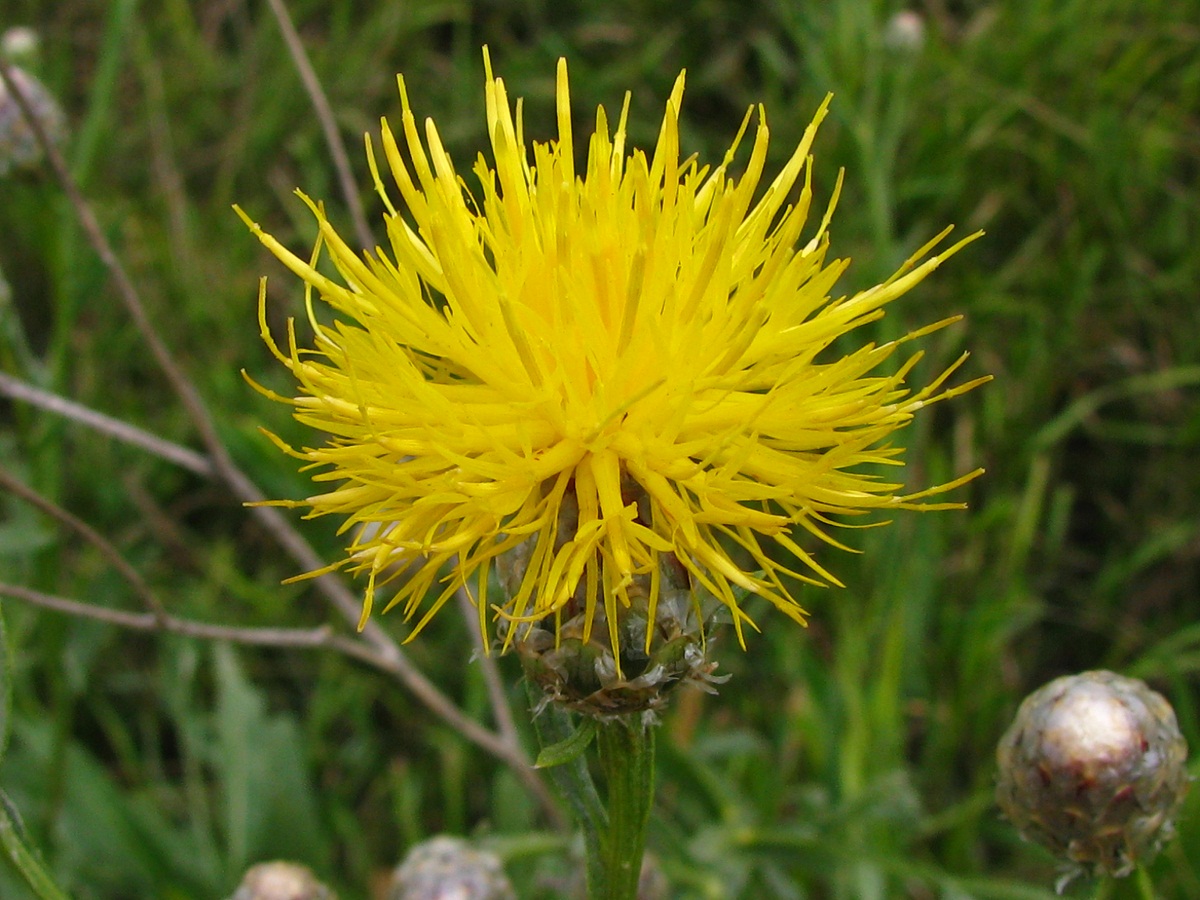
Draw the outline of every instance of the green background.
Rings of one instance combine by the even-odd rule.
[[[524,96],[527,136],[552,136],[555,59],[568,56],[578,135],[602,102],[613,115],[631,89],[630,143],[652,147],[673,78],[689,70],[681,127],[684,152],[718,162],[750,104],[765,103],[772,133],[770,170],[786,159],[825,93],[836,95],[815,147],[817,208],[845,166],[846,184],[833,227],[833,254],[855,259],[841,289],[873,285],[946,224],[988,232],[892,309],[870,339],[962,312],[966,321],[926,339],[918,382],[969,348],[963,379],[991,372],[995,382],[926,413],[905,435],[909,483],[920,487],[984,465],[988,474],[958,493],[970,511],[899,515],[891,527],[843,534],[863,554],[821,551],[847,588],[802,593],[813,620],[807,630],[752,604],[763,631],[744,654],[726,634],[715,650],[731,680],[717,697],[681,694],[664,718],[650,845],[680,898],[1035,898],[1051,896],[1054,860],[1019,839],[993,806],[994,746],[1024,694],[1056,675],[1102,666],[1146,678],[1173,701],[1190,744],[1199,748],[1200,586],[1200,314],[1200,20],[1194,0],[929,0],[913,7],[925,26],[921,47],[898,47],[886,37],[895,4],[845,1],[322,2],[288,4],[336,113],[372,223],[379,222],[359,137],[399,111],[394,75],[403,71],[417,115],[431,115],[464,173],[484,146],[482,43],[514,96]],[[328,652],[252,649],[136,634],[3,601],[13,662],[12,733],[0,780],[60,884],[76,898],[227,897],[249,863],[279,855],[308,863],[348,898],[365,898],[412,842],[442,831],[476,835],[500,851],[524,898],[562,896],[574,863],[509,772],[445,727],[388,677]],[[306,440],[285,409],[251,391],[238,370],[286,393],[289,381],[257,338],[256,279],[269,273],[272,316],[302,315],[301,292],[230,211],[235,202],[298,253],[312,245],[311,219],[290,192],[300,186],[351,233],[319,126],[265,3],[236,1],[0,0],[0,25],[33,25],[43,37],[36,73],[60,99],[70,119],[69,163],[177,360],[196,381],[235,459],[272,497],[305,497],[313,488],[257,429]],[[109,536],[176,615],[228,624],[308,626],[334,618],[309,585],[278,585],[297,570],[227,493],[208,481],[27,405],[0,400],[0,465]],[[180,443],[199,446],[185,415],[129,321],[50,172],[35,169],[0,179],[0,264],[13,296],[0,311],[0,368],[25,380]],[[91,547],[15,498],[0,496],[0,580],[113,608],[139,609],[130,588]],[[477,719],[488,721],[487,696],[464,624],[450,613],[407,648],[424,671]],[[1200,801],[1194,791],[1181,816],[1179,837],[1149,871],[1162,898],[1200,897]],[[341,553],[332,522],[301,523],[328,560]],[[502,659],[518,721],[527,724],[515,661]],[[1138,897],[1134,883],[1077,886],[1110,897]],[[0,897],[29,896],[5,868]],[[406,625],[395,615],[380,622],[401,638]]]

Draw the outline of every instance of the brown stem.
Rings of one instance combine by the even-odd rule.
[[[205,623],[164,614],[160,616],[150,613],[137,613],[103,607],[37,591],[20,586],[0,583],[0,594],[41,608],[98,621],[136,631],[169,633],[210,640],[222,640],[251,645],[296,648],[329,648],[376,667],[384,668],[369,646],[358,640],[335,634],[328,625],[305,629],[237,627]]]
[[[327,142],[337,177],[362,249],[369,249],[375,246],[375,240],[368,225],[350,166],[345,144],[339,131],[329,102],[283,0],[267,0],[277,21],[294,65],[308,95]]]
[[[498,729],[503,738],[512,743],[519,743],[519,737],[506,692],[498,668],[495,656],[488,652],[484,642],[484,636],[480,630],[476,607],[464,588],[460,587],[455,595],[461,612],[476,649],[476,657],[481,666],[494,718]]]
[[[115,546],[89,525],[22,482],[0,466],[0,485],[73,531],[97,549],[100,553],[129,584],[155,620],[161,621],[166,619],[166,609],[138,572],[121,554]]]
[[[84,425],[93,430],[142,449],[158,457],[204,477],[213,478],[216,474],[212,465],[206,457],[187,448],[165,440],[116,418],[111,417],[78,403],[32,385],[5,373],[0,373],[0,394],[30,404]]]
[[[57,147],[50,140],[19,85],[13,80],[9,64],[0,58],[0,79],[22,112],[76,214],[83,231],[112,278],[119,298],[196,428],[215,473],[243,503],[254,503],[267,499],[255,484],[234,464],[197,389],[176,362],[148,316],[135,287],[104,234]],[[537,798],[552,821],[559,821],[561,816],[543,781],[531,767],[521,747],[500,737],[471,720],[410,662],[397,643],[371,620],[361,632],[379,658],[379,667],[401,681],[423,704],[463,736],[511,766],[530,792]],[[275,508],[256,506],[250,512],[299,565],[309,570],[324,568],[324,563],[310,545]],[[342,582],[329,574],[313,580],[315,585],[347,620],[357,625],[360,603]]]

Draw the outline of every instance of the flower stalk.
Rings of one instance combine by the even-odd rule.
[[[642,716],[623,716],[598,723],[597,742],[600,765],[606,781],[608,822],[601,838],[602,865],[595,867],[589,866],[589,876],[596,869],[599,883],[589,885],[589,899],[594,900],[637,900],[647,828],[654,792],[655,726],[646,722]]]
[[[603,863],[601,836],[608,828],[608,814],[600,798],[590,773],[584,751],[594,735],[594,720],[585,718],[576,726],[567,710],[555,704],[546,704],[540,690],[526,678],[527,695],[534,711],[533,722],[542,751],[536,765],[546,770],[555,786],[566,802],[574,819],[583,832],[587,857],[587,881],[590,891],[593,884],[599,885],[603,878],[601,870]],[[571,747],[560,757],[553,757],[555,748]],[[589,734],[579,734],[582,729],[593,729]]]
[[[589,900],[637,900],[647,828],[654,795],[655,725],[649,716],[638,714],[602,717],[574,716],[560,704],[546,701],[532,681],[527,681],[529,699],[535,710],[534,723],[542,750],[538,759],[539,767],[546,768],[583,832],[586,851],[586,879]],[[592,778],[585,752],[594,744],[607,798],[603,802]]]

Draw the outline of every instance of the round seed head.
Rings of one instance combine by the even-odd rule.
[[[336,894],[318,880],[311,870],[302,865],[283,861],[272,861],[256,865],[249,869],[230,900],[337,900]]]
[[[516,900],[514,889],[505,874],[499,859],[494,854],[474,848],[465,840],[447,836],[439,836],[413,846],[394,873],[387,896],[388,900]]]
[[[1026,698],[997,748],[999,775],[996,796],[1000,808],[1026,838],[1042,844],[1078,871],[1117,876],[1127,876],[1137,864],[1150,861],[1173,832],[1173,819],[1187,790],[1186,745],[1170,704],[1143,682],[1106,671],[1093,671],[1054,680]]]
[[[40,38],[35,30],[26,26],[15,26],[4,31],[0,38],[0,56],[3,60],[16,65],[27,64],[36,60],[39,50]]]
[[[901,10],[892,15],[886,23],[883,38],[885,47],[896,52],[907,53],[915,53],[921,50],[925,42],[925,22],[920,14],[911,10]]]

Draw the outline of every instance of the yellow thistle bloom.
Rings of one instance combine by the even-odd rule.
[[[812,198],[810,148],[829,101],[823,104],[783,170],[760,191],[769,133],[761,106],[750,156],[739,179],[729,172],[751,114],[715,170],[680,155],[679,120],[685,75],[674,83],[653,155],[626,148],[627,97],[614,133],[601,106],[583,170],[577,172],[565,60],[557,71],[557,140],[526,145],[519,101],[514,112],[485,52],[487,121],[494,163],[477,158],[474,189],[459,177],[431,119],[419,130],[401,77],[402,135],[382,124],[383,151],[408,218],[391,203],[367,138],[374,183],[385,205],[388,246],[360,256],[338,236],[319,207],[301,194],[319,222],[318,246],[307,262],[245,219],[264,244],[305,283],[314,347],[275,347],[260,311],[263,337],[301,385],[293,404],[297,419],[331,436],[323,446],[290,451],[320,470],[313,479],[336,484],[329,492],[285,504],[343,517],[354,536],[339,567],[369,573],[363,621],[382,582],[402,583],[387,607],[401,604],[418,633],[457,589],[477,581],[480,628],[492,611],[512,623],[532,623],[581,603],[590,623],[599,603],[614,650],[635,579],[653,622],[665,555],[673,555],[698,590],[709,592],[729,609],[740,641],[750,620],[737,599],[750,591],[803,623],[792,582],[839,583],[792,538],[796,527],[834,545],[826,529],[837,517],[866,511],[959,506],[920,501],[958,486],[979,472],[913,494],[860,468],[869,464],[902,465],[902,449],[888,442],[920,408],[980,384],[942,386],[961,359],[930,385],[912,392],[904,384],[918,353],[887,375],[877,372],[902,343],[949,324],[950,318],[879,346],[867,343],[842,358],[829,357],[831,343],[872,320],[972,237],[924,260],[948,228],[883,284],[849,297],[829,297],[848,261],[827,259],[832,201],[814,235],[800,243]],[[521,545],[527,563],[518,585],[492,608],[487,595],[488,576],[498,557]],[[318,320],[312,290],[338,314],[332,326]],[[316,268],[324,248],[341,277],[332,280]],[[797,558],[803,571],[791,571],[779,558]]]

